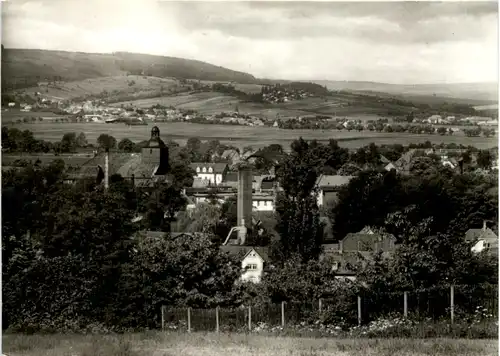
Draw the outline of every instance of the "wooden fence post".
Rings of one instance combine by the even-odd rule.
[[[283,328],[285,325],[285,303],[283,300],[281,303],[281,324]]]
[[[162,331],[164,331],[165,325],[165,306],[162,305],[161,310],[161,319],[162,319],[161,323],[161,327]]]
[[[407,318],[408,316],[408,292],[406,291],[404,291],[404,317]]]
[[[451,324],[455,323],[454,322],[454,285],[451,285],[450,288],[450,308]]]
[[[361,326],[362,321],[362,317],[361,300],[361,296],[358,296],[357,298],[358,320],[358,326]]]
[[[319,313],[323,312],[322,311],[322,298],[319,298]]]
[[[251,306],[249,306],[248,309],[248,330],[251,331],[252,329],[252,321],[251,310]]]
[[[187,312],[187,318],[188,328],[188,332],[191,332],[191,309],[192,308],[188,307]]]
[[[219,306],[217,306],[216,309],[216,331],[218,334],[219,330]]]

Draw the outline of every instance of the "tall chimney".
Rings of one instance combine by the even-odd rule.
[[[483,220],[483,226],[482,230],[485,231],[486,231],[487,225],[487,221],[485,220]]]
[[[105,152],[105,162],[104,179],[104,183],[105,189],[108,189],[109,187],[109,149],[107,148]]]
[[[251,226],[252,218],[252,170],[248,167],[240,167],[238,171],[238,181],[237,204],[237,218],[238,226],[246,228],[241,230],[239,236],[240,244],[244,244],[246,237],[246,233],[247,229]]]

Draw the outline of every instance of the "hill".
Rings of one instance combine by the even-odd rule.
[[[4,91],[9,89],[31,87],[42,81],[75,81],[93,78],[124,75],[128,74],[161,77],[173,77],[181,79],[192,79],[222,81],[232,81],[240,83],[257,83],[256,78],[249,74],[232,70],[200,61],[171,57],[123,52],[108,54],[56,51],[29,49],[2,49],[2,87]]]
[[[442,101],[444,97],[454,101],[454,102],[478,105],[486,105],[498,102],[498,87],[497,83],[461,83],[439,84],[422,84],[410,85],[390,84],[373,82],[353,81],[339,81],[315,80],[312,82],[325,86],[330,90],[341,90],[358,92],[375,93],[385,93],[393,95],[399,95],[408,99],[415,100],[422,99],[428,102],[435,97]]]

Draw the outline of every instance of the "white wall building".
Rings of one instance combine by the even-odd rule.
[[[223,181],[228,170],[228,165],[225,163],[192,163],[191,167],[196,173],[195,178],[208,181],[212,185],[219,185]]]

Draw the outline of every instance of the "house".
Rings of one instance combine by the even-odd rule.
[[[268,249],[264,247],[258,247],[234,245],[224,245],[219,248],[230,255],[240,257],[243,271],[240,280],[244,282],[248,282],[259,283],[263,276],[265,266],[269,261]]]
[[[386,171],[397,170],[397,167],[391,162],[390,162],[384,166],[384,168]]]
[[[252,206],[254,211],[274,211],[275,207],[275,199],[274,195],[268,194],[253,194],[252,197]]]
[[[495,256],[498,256],[498,237],[491,229],[487,227],[485,220],[481,229],[470,229],[466,232],[465,241],[473,243],[471,250],[475,253],[481,252],[485,250]]]
[[[200,179],[209,181],[211,185],[219,185],[223,180],[228,171],[229,167],[227,163],[193,163],[189,166],[197,173],[195,177]]]
[[[106,160],[108,163],[108,176],[110,177],[115,174],[119,174],[125,179],[131,181],[136,187],[147,188],[153,187],[155,183],[162,183],[167,182],[168,178],[169,164],[169,149],[161,139],[159,130],[156,126],[151,129],[151,137],[147,144],[141,150],[141,154],[117,152],[112,150],[107,154],[103,152],[94,156],[76,170],[69,173],[68,180],[73,182],[78,181],[85,181],[102,182],[106,169]]]
[[[317,180],[315,185],[318,190],[317,204],[320,207],[337,201],[337,195],[340,188],[349,183],[353,176],[327,175],[321,175]]]
[[[321,258],[325,263],[331,264],[333,270],[336,274],[336,278],[341,279],[356,280],[356,274],[355,267],[360,264],[363,264],[370,259],[375,252],[380,252],[384,258],[389,258],[395,249],[396,243],[396,239],[391,234],[380,233],[376,232],[369,228],[365,228],[358,233],[350,233],[337,243],[323,244],[323,252]]]
[[[442,156],[441,158],[441,162],[443,166],[448,167],[452,169],[454,169],[458,167],[459,163],[454,157],[448,158],[448,156]]]

